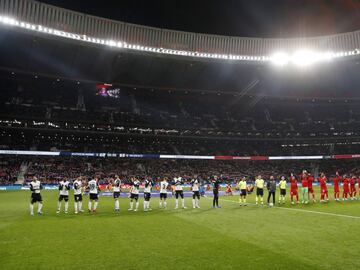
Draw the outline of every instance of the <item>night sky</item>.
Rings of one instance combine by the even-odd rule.
[[[324,35],[357,30],[360,29],[360,0],[204,0],[102,0],[44,0],[43,2],[86,13],[103,17],[134,23],[163,28],[187,31],[226,35],[261,37],[295,37]]]

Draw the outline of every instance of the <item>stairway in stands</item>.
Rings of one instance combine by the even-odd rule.
[[[30,167],[30,163],[24,161],[20,166],[19,172],[17,178],[17,182],[16,180],[15,184],[21,184],[21,185],[25,183],[25,176],[27,172],[29,167]]]

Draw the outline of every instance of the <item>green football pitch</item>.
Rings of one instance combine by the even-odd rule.
[[[238,196],[226,196],[220,198],[221,209],[211,209],[212,198],[202,198],[200,202],[201,209],[191,209],[191,199],[186,199],[187,209],[174,210],[174,199],[168,199],[168,210],[158,209],[158,199],[154,197],[151,201],[152,212],[142,212],[142,198],[140,202],[140,212],[128,212],[129,199],[121,199],[120,204],[121,209],[120,214],[113,213],[113,198],[101,196],[97,214],[82,213],[78,215],[74,215],[72,195],[69,206],[69,214],[56,215],[56,201],[58,196],[56,191],[43,191],[44,207],[44,216],[30,216],[28,211],[29,191],[0,191],[0,269],[175,269],[348,269],[360,269],[359,251],[360,243],[360,201],[334,202],[292,206],[287,201],[287,205],[271,208],[252,205],[243,208],[238,205]],[[250,203],[254,203],[254,195],[247,197]],[[86,210],[88,198],[85,196],[83,206]]]

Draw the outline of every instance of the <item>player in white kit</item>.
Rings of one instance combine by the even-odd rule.
[[[43,201],[40,192],[41,189],[43,188],[41,182],[34,176],[32,181],[30,183],[30,189],[32,193],[31,196],[30,209],[30,213],[33,217],[34,213],[34,205],[37,201],[38,203],[38,214],[40,215],[44,214],[42,212]]]
[[[74,181],[73,185],[74,191],[74,202],[75,214],[77,214],[79,212],[84,212],[82,209],[82,198],[83,186],[82,179],[83,178],[79,177]]]
[[[160,193],[159,208],[162,208],[164,206],[165,210],[167,207],[167,203],[166,201],[167,197],[167,193],[169,185],[167,177],[165,177],[160,183]]]
[[[194,176],[194,177],[191,182],[192,189],[193,193],[193,198],[192,200],[193,208],[200,208],[199,204],[200,196],[200,181],[197,176]]]
[[[179,176],[174,178],[175,192],[175,199],[176,197],[175,205],[175,209],[178,209],[178,197],[180,196],[182,200],[182,208],[185,209],[185,203],[183,189],[184,180]]]
[[[119,200],[121,189],[121,181],[118,175],[116,175],[113,184],[112,188],[113,190],[113,197],[115,201],[115,212],[119,212],[120,210]]]
[[[65,179],[59,182],[59,195],[57,207],[57,214],[59,214],[61,209],[62,200],[66,201],[65,202],[65,204],[64,211],[66,215],[68,212],[68,202],[69,198],[70,182],[66,179]]]
[[[100,189],[98,183],[98,178],[94,178],[96,179],[93,179],[88,182],[89,194],[88,211],[96,213],[98,202],[98,193]],[[92,202],[94,202],[94,205],[92,209],[92,206]]]
[[[130,208],[127,210],[132,211],[138,211],[139,203],[139,193],[140,181],[135,178],[131,178],[132,183],[131,181],[130,196]],[[137,201],[136,202],[136,205],[134,210],[133,208],[133,200]]]

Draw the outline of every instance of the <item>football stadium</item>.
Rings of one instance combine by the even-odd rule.
[[[302,0],[202,1],[64,1],[0,0],[0,269],[297,269],[360,269],[359,259],[360,237],[356,230],[360,224],[360,3],[356,0],[322,1]]]

